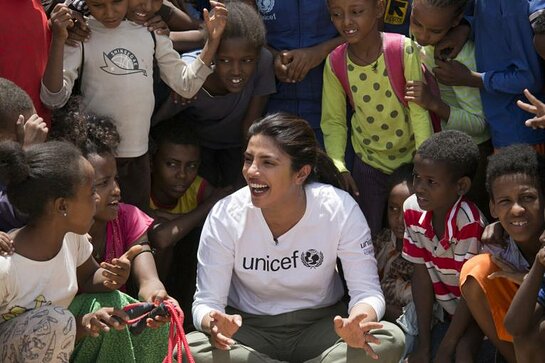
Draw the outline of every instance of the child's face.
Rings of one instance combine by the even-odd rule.
[[[533,41],[536,51],[542,59],[545,59],[545,33],[540,33],[534,35]]]
[[[410,31],[414,36],[417,42],[422,46],[435,45],[443,38],[450,29],[458,24],[464,14],[456,14],[456,7],[441,8],[428,4],[428,0],[414,0],[410,20]]]
[[[387,211],[389,227],[393,232],[397,239],[403,239],[405,228],[403,214],[403,204],[407,198],[411,195],[411,193],[406,182],[404,182],[394,186],[390,192],[388,199]]]
[[[231,38],[222,40],[215,57],[215,67],[214,74],[220,81],[226,92],[233,93],[240,93],[256,70],[258,61],[259,50],[254,47],[246,40],[239,38]]]
[[[102,155],[92,154],[88,159],[95,171],[95,186],[97,193],[100,197],[100,201],[97,205],[95,216],[95,220],[108,222],[117,218],[119,209],[119,203],[121,196],[120,188],[116,180],[117,170],[115,159],[112,154],[106,154]]]
[[[142,23],[148,20],[154,16],[160,9],[163,3],[163,0],[128,0],[128,5],[127,18],[132,21]]]
[[[87,234],[93,222],[93,218],[95,214],[97,204],[100,199],[96,192],[94,185],[95,176],[93,168],[87,160],[82,157],[81,158],[80,166],[82,170],[82,178],[83,182],[77,187],[76,192],[74,196],[65,200],[65,206],[66,220],[68,224],[68,230],[77,234]]]
[[[419,154],[416,154],[414,160],[414,175],[413,186],[420,208],[427,211],[435,211],[445,214],[452,207],[459,197],[458,191],[460,190],[458,181],[454,178],[447,165],[443,163],[429,159],[422,158]]]
[[[377,23],[379,18],[383,17],[384,11],[384,4],[382,0],[328,0],[329,12],[333,23],[339,33],[348,43],[353,44],[363,42],[368,35],[373,31],[378,31]]]
[[[536,242],[544,228],[544,209],[543,196],[538,188],[534,179],[524,174],[513,174],[499,177],[492,182],[491,189],[490,211],[492,216],[499,219],[502,226],[514,241],[518,243]]]
[[[163,142],[159,147],[153,159],[152,168],[152,188],[154,195],[164,200],[169,200],[171,204],[179,199],[183,195],[193,182],[197,176],[200,160],[200,147],[193,145],[180,145],[167,142]]]
[[[107,28],[117,28],[124,19],[127,14],[128,0],[87,0],[87,4],[91,15],[95,18]]]

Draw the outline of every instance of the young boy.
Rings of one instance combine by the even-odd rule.
[[[152,151],[152,171],[150,207],[157,223],[149,234],[150,239],[157,249],[156,259],[160,277],[165,280],[172,295],[182,302],[184,311],[190,312],[195,286],[197,260],[196,255],[200,231],[197,227],[201,226],[210,210],[217,201],[232,192],[232,188],[215,189],[204,179],[197,175],[200,162],[200,148],[198,139],[193,131],[178,120],[171,119],[163,122],[153,128],[151,134],[155,147]],[[176,270],[171,270],[172,260],[176,261]],[[190,323],[193,319],[185,318]]]
[[[180,59],[179,55],[172,47],[172,43],[168,37],[150,33],[147,28],[125,19],[134,0],[95,0],[87,2],[91,16],[87,22],[92,32],[91,38],[77,47],[64,47],[69,30],[73,25],[72,14],[66,5],[60,4],[54,8],[51,18],[53,33],[48,63],[42,80],[41,97],[45,104],[52,108],[59,108],[65,104],[72,93],[75,82],[79,78],[83,110],[113,118],[121,138],[116,155],[119,181],[125,202],[136,205],[143,210],[147,210],[150,191],[148,141],[148,136],[154,103],[153,86],[153,65],[155,61],[159,67],[161,78],[180,95],[187,98],[192,98],[212,71],[210,66],[225,25],[227,12],[223,4],[212,1],[214,11],[207,15],[205,23],[209,37],[198,60],[189,65]]]
[[[479,161],[479,149],[470,136],[459,131],[449,130],[433,135],[420,146],[414,158],[414,194],[404,202],[404,216],[406,228],[403,249],[403,257],[416,265],[412,280],[412,293],[415,306],[419,336],[417,349],[408,357],[410,362],[429,362],[432,357],[432,341],[431,337],[432,313],[434,302],[438,303],[446,313],[445,323],[437,327],[447,328],[446,333],[440,342],[435,355],[435,362],[450,362],[454,356],[459,361],[471,361],[482,340],[482,335],[473,320],[466,304],[461,298],[458,286],[460,270],[465,262],[479,252],[481,236],[485,222],[478,208],[464,196],[468,192]]]
[[[43,119],[37,115],[31,99],[25,91],[14,83],[4,78],[0,78],[0,141],[4,141],[8,140],[20,142],[24,147],[29,146],[35,143],[44,142],[47,135],[48,129]],[[0,184],[0,231],[8,231],[14,228],[22,227],[26,219],[14,210],[10,202],[8,201],[4,186]]]
[[[508,324],[504,324],[504,318],[513,298],[524,278],[540,247],[539,238],[545,226],[543,215],[545,203],[543,198],[542,181],[545,174],[545,160],[529,146],[515,145],[503,149],[489,159],[487,171],[487,187],[490,198],[490,210],[493,217],[497,218],[508,236],[503,248],[490,245],[485,245],[485,251],[491,254],[482,254],[470,260],[462,269],[460,280],[461,290],[473,316],[485,334],[508,362],[516,362],[512,336],[507,330]]]

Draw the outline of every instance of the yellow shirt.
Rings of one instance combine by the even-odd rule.
[[[154,210],[159,209],[167,211],[173,214],[184,214],[189,212],[196,208],[203,200],[205,191],[208,184],[207,181],[199,176],[197,176],[193,182],[183,195],[179,199],[176,205],[170,209],[160,206],[156,205],[152,198],[150,198],[150,208]]]

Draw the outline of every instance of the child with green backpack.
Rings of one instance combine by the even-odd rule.
[[[383,0],[328,0],[329,11],[334,25],[347,42],[333,51],[328,58],[324,72],[323,100],[321,125],[324,137],[326,151],[342,174],[346,186],[358,202],[374,235],[380,231],[387,197],[387,179],[394,169],[407,162],[411,162],[417,147],[432,134],[432,125],[428,111],[413,102],[407,102],[404,97],[406,80],[421,80],[423,75],[416,44],[402,35],[378,32],[378,21],[384,14]],[[351,140],[356,154],[352,174],[347,169],[344,161],[348,130],[346,98],[352,105],[353,113],[351,117]],[[435,130],[440,130],[438,122]]]

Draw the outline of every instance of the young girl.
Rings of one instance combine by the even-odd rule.
[[[202,161],[199,174],[215,186],[224,186],[242,183],[242,149],[248,128],[263,112],[270,94],[276,92],[272,61],[272,56],[268,50],[264,48],[265,40],[265,28],[262,20],[255,10],[242,2],[231,2],[226,5],[228,12],[227,23],[214,59],[214,71],[207,79],[193,102],[183,105],[174,103],[170,99],[155,116],[154,121],[161,121],[180,113],[177,117],[192,127],[196,132],[201,144],[201,155]],[[200,51],[184,55],[184,59],[194,59]]]
[[[442,129],[453,129],[462,131],[470,135],[479,147],[481,157],[479,166],[469,197],[476,202],[481,210],[488,210],[488,203],[485,184],[486,161],[492,150],[490,137],[481,102],[480,92],[478,88],[463,86],[454,86],[438,83],[440,94],[435,94],[430,91],[429,85],[421,81],[409,81],[406,90],[406,98],[435,113],[442,121]],[[467,1],[447,0],[414,0],[413,5],[410,28],[415,40],[422,46],[421,53],[422,61],[429,70],[440,73],[447,68],[451,69],[457,67],[461,64],[474,71],[476,67],[474,42],[468,40],[459,54],[452,60],[434,59],[435,47],[445,36],[450,29],[458,25],[463,16]]]
[[[8,233],[16,252],[11,256],[0,256],[0,355],[1,361],[43,361],[47,360],[68,361],[76,339],[115,329],[124,329],[128,316],[122,311],[109,307],[104,307],[91,313],[78,314],[75,318],[67,309],[77,292],[105,292],[124,284],[127,279],[126,269],[130,267],[130,254],[122,256],[123,264],[118,263],[107,271],[99,267],[92,255],[92,246],[84,236],[91,226],[99,198],[94,187],[94,171],[89,162],[83,158],[78,150],[68,143],[54,142],[31,146],[24,152],[18,144],[3,141],[0,145],[0,178],[7,187],[8,196],[16,208],[28,216],[28,225]],[[120,322],[113,317],[122,318]]]
[[[189,66],[180,59],[178,53],[172,49],[172,42],[165,36],[153,35],[143,26],[124,20],[128,10],[128,1],[97,0],[87,3],[91,14],[88,24],[93,33],[92,38],[76,47],[64,47],[68,34],[67,29],[73,26],[70,10],[64,5],[58,4],[52,13],[53,35],[48,62],[42,82],[41,97],[45,104],[52,108],[62,107],[71,95],[75,81],[79,79],[84,110],[111,117],[118,128],[121,138],[117,156],[120,181],[125,201],[146,210],[149,197],[149,158],[147,152],[150,121],[154,105],[153,88],[153,63],[157,62],[161,76],[177,93],[189,98],[195,95],[211,71],[209,67],[219,42],[225,23],[226,10],[222,4],[212,2],[216,10],[204,19],[210,38],[198,60]]]
[[[345,184],[357,199],[368,221],[372,234],[380,232],[387,193],[386,187],[388,175],[400,165],[411,161],[416,149],[432,132],[428,112],[414,102],[409,102],[406,108],[398,98],[388,78],[388,72],[383,52],[384,44],[384,35],[378,31],[377,22],[383,16],[384,4],[382,0],[328,0],[329,9],[334,25],[348,43],[345,62],[354,105],[354,112],[351,118],[351,139],[356,155],[354,159],[353,177],[345,166],[345,155],[347,128],[346,95],[340,82],[332,70],[331,57],[329,57],[324,72],[323,102],[321,126],[323,130],[326,150],[343,176]],[[416,45],[405,37],[403,55],[404,75],[406,80],[420,80],[422,76]]]
[[[413,264],[402,258],[401,254],[405,229],[403,214],[403,203],[413,192],[413,163],[400,165],[390,176],[387,210],[389,228],[383,230],[374,240],[375,253],[381,286],[385,296],[386,305],[385,320],[395,322],[402,312],[402,307],[412,301],[411,280],[413,269]]]
[[[136,286],[138,298],[143,301],[158,303],[168,298],[165,288],[159,279],[151,249],[148,240],[147,231],[154,220],[132,205],[120,203],[120,190],[116,180],[116,167],[114,152],[119,142],[119,134],[110,120],[76,111],[74,101],[66,110],[54,112],[51,139],[63,139],[75,143],[95,170],[95,187],[100,199],[97,205],[94,222],[89,231],[93,248],[93,257],[97,262],[108,263],[121,256],[133,246],[142,245],[141,250],[134,258],[132,266],[132,280]],[[129,335],[124,332],[118,339],[124,343],[115,354],[120,357],[156,361],[165,357],[165,344],[168,340],[166,329],[155,332],[145,332],[144,337],[136,336],[127,339]],[[112,352],[106,346],[96,350],[96,341],[85,341],[76,346],[72,359],[85,361],[98,360]],[[102,296],[99,304],[119,304],[123,306],[137,301],[125,294],[114,297],[113,302]],[[85,303],[71,305],[72,312],[86,308]],[[165,318],[158,318],[151,326],[157,327],[159,323],[169,320]],[[154,342],[152,344],[142,344],[146,340]],[[125,285],[120,290],[125,291]]]

